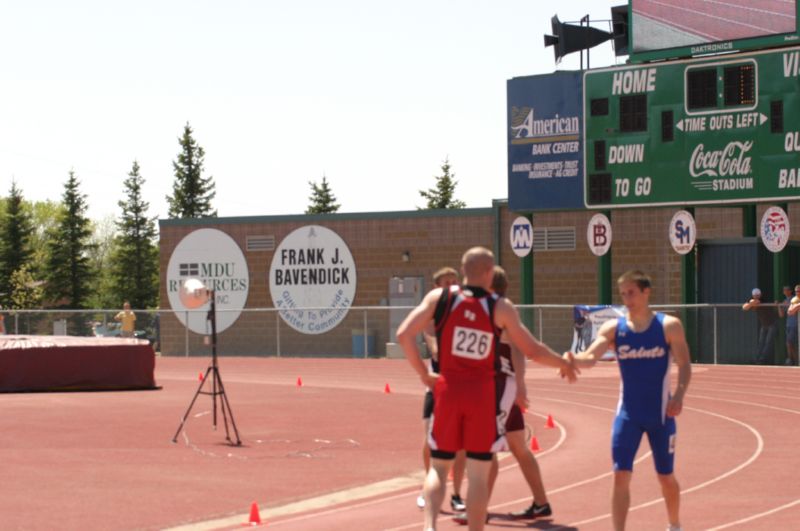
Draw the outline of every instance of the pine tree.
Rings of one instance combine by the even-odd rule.
[[[35,309],[41,306],[43,298],[43,289],[40,281],[36,280],[30,270],[30,264],[25,264],[12,273],[10,281],[11,289],[11,295],[8,306],[12,309]]]
[[[126,200],[117,202],[123,213],[116,223],[118,232],[111,258],[111,274],[114,291],[119,300],[118,305],[123,300],[128,300],[133,308],[145,309],[157,306],[158,302],[159,270],[156,226],[154,217],[146,216],[150,205],[142,198],[142,187],[145,181],[141,175],[138,163],[134,160],[132,168],[124,184]]]
[[[458,182],[454,179],[455,175],[450,173],[450,167],[449,158],[446,158],[441,167],[442,175],[436,177],[436,187],[426,191],[420,190],[419,192],[422,197],[427,200],[427,206],[423,209],[455,209],[464,208],[466,205],[463,201],[454,199],[455,188]]]
[[[31,236],[34,231],[30,214],[24,205],[21,191],[13,180],[9,195],[5,203],[5,211],[0,221],[0,302],[7,307],[10,303],[13,290],[12,277],[15,272],[28,265],[32,258],[32,250],[30,246]]]
[[[47,260],[47,240],[50,233],[56,226],[59,218],[64,207],[60,201],[47,200],[33,202],[25,201],[24,206],[26,211],[30,214],[34,229],[30,239],[30,245],[32,252],[32,261],[30,271],[33,276],[41,280],[44,278],[44,271]]]
[[[84,309],[90,294],[93,278],[88,256],[92,247],[90,240],[92,233],[90,220],[86,216],[86,196],[80,193],[78,179],[71,170],[62,197],[63,208],[60,212],[55,226],[50,230],[47,240],[47,255],[45,269],[46,285],[46,294],[51,303],[61,307],[76,309]]]
[[[310,204],[305,213],[308,214],[316,214],[335,213],[339,210],[340,205],[336,203],[336,197],[334,196],[325,176],[323,176],[321,186],[314,182],[308,181],[312,189],[312,194],[309,198]]]
[[[171,218],[191,218],[216,217],[217,213],[211,206],[211,202],[215,196],[215,185],[212,177],[202,177],[205,151],[195,140],[192,135],[193,132],[188,122],[184,128],[183,136],[179,140],[181,150],[176,161],[173,161],[174,174],[173,195],[167,197],[169,207],[167,215]]]
[[[91,308],[117,308],[120,304],[120,298],[117,294],[113,284],[111,267],[112,257],[116,247],[117,230],[115,218],[112,214],[98,220],[92,220],[91,225],[92,234],[90,241],[93,246],[88,255],[90,267],[94,278],[93,289],[87,305]]]

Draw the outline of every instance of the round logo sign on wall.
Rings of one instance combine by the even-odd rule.
[[[355,296],[357,279],[355,263],[348,247],[339,235],[326,227],[312,225],[296,229],[284,238],[274,253],[269,274],[269,284],[273,303],[286,323],[299,332],[307,334],[322,334],[335,328],[346,316]]]
[[[205,334],[210,332],[205,303],[197,305],[192,297],[187,298],[187,289],[185,285],[188,280],[199,280],[205,288],[214,292],[216,307],[216,324],[217,332],[222,332],[237,320],[246,303],[249,289],[249,272],[245,258],[239,247],[233,239],[225,233],[216,229],[199,229],[188,234],[176,246],[170,258],[167,270],[167,292],[170,305],[179,321],[195,333]],[[191,292],[198,296],[196,288],[192,288]],[[183,303],[189,301],[189,307]]]
[[[672,246],[675,251],[682,255],[688,254],[694,247],[696,239],[696,227],[694,218],[690,213],[684,210],[680,210],[674,214],[670,222],[669,229],[669,239]]]
[[[520,216],[515,219],[510,228],[510,242],[512,249],[517,256],[522,258],[526,256],[531,252],[533,245],[533,228],[531,223],[526,217]]]
[[[598,213],[592,217],[587,228],[587,238],[588,244],[592,252],[597,256],[602,256],[606,254],[610,248],[612,241],[612,228],[609,220],[603,213]]]
[[[786,245],[789,239],[790,229],[789,219],[787,213],[780,207],[773,206],[767,209],[762,217],[760,227],[760,232],[763,243],[768,250],[774,253],[780,252]]]

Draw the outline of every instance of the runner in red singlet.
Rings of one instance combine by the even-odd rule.
[[[498,421],[495,382],[495,374],[498,368],[497,341],[504,330],[512,342],[527,356],[547,365],[559,368],[563,376],[571,382],[577,378],[574,365],[534,338],[521,322],[515,308],[509,302],[490,293],[494,271],[494,256],[488,249],[476,247],[467,251],[462,259],[463,287],[432,290],[400,325],[396,336],[410,363],[423,382],[434,391],[435,401],[430,439],[432,465],[425,482],[425,531],[434,529],[443,498],[447,475],[457,450],[466,449],[468,478],[467,509],[469,530],[481,531],[485,523],[488,499],[488,478],[493,452],[503,446],[504,421]],[[430,372],[420,356],[416,338],[432,318],[436,324],[439,352],[440,374]]]

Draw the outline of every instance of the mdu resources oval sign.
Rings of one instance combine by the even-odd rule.
[[[179,321],[197,334],[209,334],[208,305],[195,309],[186,307],[180,299],[181,288],[187,280],[197,279],[209,290],[215,294],[216,310],[216,332],[222,332],[237,320],[246,303],[249,290],[249,273],[245,257],[236,242],[228,234],[216,229],[200,229],[187,234],[175,248],[170,258],[167,270],[167,293],[170,305]]]

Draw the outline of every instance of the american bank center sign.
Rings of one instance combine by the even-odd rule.
[[[581,126],[583,119],[581,77],[579,72],[557,72],[552,74],[512,78],[507,84],[508,133],[507,137],[508,157],[508,187],[509,209],[518,212],[528,212],[583,208],[583,151]]]
[[[167,292],[170,305],[178,319],[193,332],[200,334],[210,334],[210,326],[207,320],[208,305],[192,312],[184,307],[179,296],[180,288],[187,279],[198,279],[214,294],[216,306],[216,327],[218,332],[222,332],[229,327],[237,320],[246,304],[249,290],[249,270],[244,256],[239,246],[228,234],[216,229],[199,229],[188,234],[177,245],[170,258],[167,270]]]
[[[269,274],[269,284],[273,303],[286,323],[299,332],[306,334],[322,334],[335,328],[346,316],[355,296],[357,280],[355,262],[347,245],[337,233],[325,227],[312,225],[296,229],[284,238],[274,253]]]

